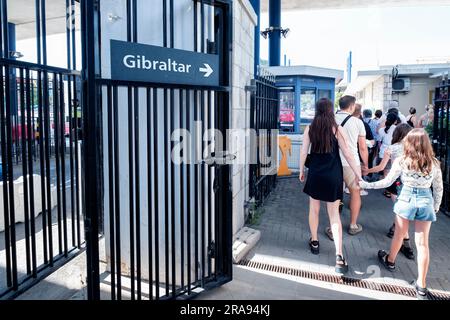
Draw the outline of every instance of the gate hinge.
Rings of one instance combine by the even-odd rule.
[[[215,242],[213,241],[209,244],[208,249],[208,257],[211,258],[215,258],[216,255]]]

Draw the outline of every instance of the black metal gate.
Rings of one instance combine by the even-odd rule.
[[[258,68],[258,73],[252,83],[252,92],[250,110],[250,128],[255,130],[256,138],[253,142],[256,146],[251,148],[256,152],[256,159],[253,159],[250,168],[250,197],[254,199],[259,206],[276,186],[278,159],[277,152],[279,101],[279,96],[278,89],[275,84],[275,77],[262,68]]]
[[[449,133],[450,129],[449,118],[450,98],[449,94],[450,88],[450,82],[448,79],[444,79],[436,89],[435,94],[435,104],[433,128],[427,128],[433,130],[432,134],[433,144],[436,155],[441,162],[443,175],[444,191],[443,199],[441,209],[448,215],[450,215],[450,165],[449,167],[450,159],[450,135]]]
[[[83,81],[84,103],[84,190],[86,241],[88,265],[88,299],[156,299],[168,299],[191,295],[231,280],[232,270],[231,197],[228,166],[213,162],[227,147],[226,141],[220,146],[220,133],[224,134],[229,125],[231,22],[231,1],[192,1],[191,14],[193,29],[183,31],[193,36],[193,51],[220,55],[220,87],[208,87],[120,81],[107,79],[99,67],[100,48],[107,42],[100,28],[102,16],[108,13],[102,9],[102,1],[82,0],[83,56],[85,69]],[[124,0],[127,17],[121,17],[126,23],[126,38],[118,39],[136,43],[144,32],[162,32],[163,46],[175,48],[175,25],[174,0],[151,1],[155,9],[162,9],[161,30],[142,30],[137,0]],[[196,129],[203,134],[206,129],[217,129],[205,140],[196,136],[188,144],[185,136],[178,141],[187,147],[181,152],[190,162],[177,163],[170,159],[176,144],[171,133],[181,128],[191,132]],[[210,161],[204,161],[209,155],[202,150],[211,142]],[[198,159],[194,158],[194,149],[202,149]],[[185,12],[183,19],[189,16]]]
[[[75,0],[66,0],[62,20],[68,24],[61,32],[66,32],[67,68],[60,68],[49,66],[47,61],[46,0],[29,1],[35,5],[34,20],[37,58],[35,63],[17,61],[17,53],[10,46],[11,40],[15,44],[15,32],[11,31],[9,22],[17,18],[8,15],[8,6],[15,3],[1,0],[0,31],[1,54],[0,61],[0,147],[1,151],[0,238],[0,298],[11,298],[35,283],[80,252],[83,243],[80,190],[80,147],[81,142],[78,128],[81,127],[80,90],[80,72],[74,71],[76,64],[75,20],[70,17],[75,12],[65,8],[75,8]]]

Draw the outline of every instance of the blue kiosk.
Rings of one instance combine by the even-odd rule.
[[[279,122],[280,134],[302,134],[305,126],[311,122],[315,113],[315,102],[322,98],[328,98],[334,101],[336,84],[342,80],[344,72],[340,70],[309,66],[277,66],[273,67],[269,67],[268,71],[276,77],[276,86],[280,89]]]

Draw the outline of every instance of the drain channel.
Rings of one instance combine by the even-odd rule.
[[[350,278],[350,277],[322,273],[297,269],[288,267],[273,265],[265,263],[247,260],[243,260],[237,264],[239,265],[256,269],[274,272],[314,280],[360,288],[389,293],[397,294],[409,297],[416,297],[416,291],[412,288],[396,285],[379,283],[363,279]],[[430,300],[450,300],[450,294],[430,290]]]

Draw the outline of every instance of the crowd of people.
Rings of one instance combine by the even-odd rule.
[[[310,235],[309,246],[312,254],[319,254],[320,250],[318,231],[320,206],[322,201],[326,203],[330,226],[325,229],[325,234],[335,243],[336,257],[335,271],[342,274],[346,273],[349,267],[343,252],[343,235],[341,218],[339,209],[342,204],[344,191],[350,194],[350,223],[347,232],[354,237],[363,231],[363,227],[358,221],[361,209],[361,197],[367,194],[367,189],[385,189],[383,194],[393,201],[393,222],[386,235],[392,238],[390,251],[379,250],[377,254],[380,264],[390,271],[394,271],[396,258],[400,251],[409,259],[416,259],[409,237],[409,223],[415,223],[415,241],[417,252],[418,276],[414,284],[419,299],[427,299],[429,295],[426,283],[426,278],[429,262],[429,232],[441,205],[443,190],[442,175],[439,162],[435,157],[428,134],[424,129],[433,121],[433,105],[428,105],[423,115],[418,118],[416,108],[410,108],[408,117],[401,113],[397,102],[392,102],[387,112],[366,110],[351,96],[343,96],[339,101],[339,110],[335,113],[333,102],[325,98],[316,102],[316,114],[311,124],[305,129],[300,159],[300,180],[304,184],[304,191],[310,198],[309,217]]]

